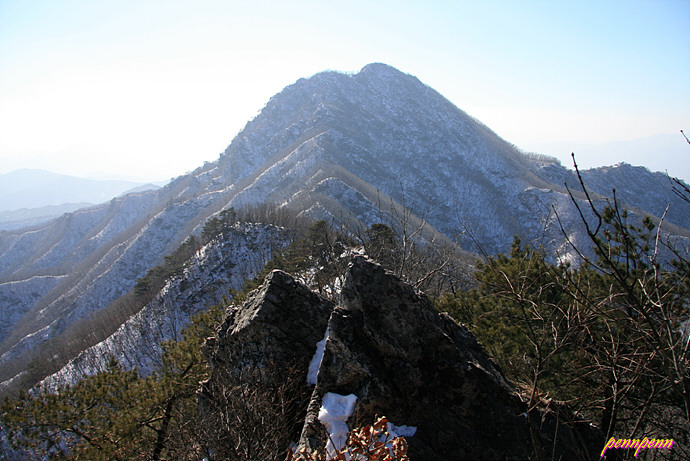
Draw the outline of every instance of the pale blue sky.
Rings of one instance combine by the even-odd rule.
[[[369,62],[384,62],[419,78],[518,147],[555,155],[569,166],[568,154],[574,149],[584,167],[627,161],[690,179],[690,150],[678,130],[690,131],[690,0],[622,1],[358,1],[128,1],[0,0],[0,173],[27,166],[80,175],[170,178],[217,158],[239,130],[277,92],[298,79],[326,69],[357,71]]]

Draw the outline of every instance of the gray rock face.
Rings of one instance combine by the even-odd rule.
[[[209,413],[223,410],[210,404],[217,399],[225,377],[254,365],[273,366],[284,361],[303,367],[304,376],[316,349],[315,344],[328,332],[310,403],[294,409],[304,421],[300,444],[310,446],[323,443],[323,431],[317,417],[325,393],[358,396],[356,411],[349,421],[354,426],[372,423],[376,415],[384,415],[395,425],[416,426],[416,434],[408,439],[411,460],[511,459],[529,459],[541,453],[556,454],[556,459],[590,459],[605,443],[596,430],[583,422],[572,422],[575,418],[564,410],[558,419],[554,413],[534,410],[528,415],[526,406],[471,332],[444,314],[437,313],[428,299],[364,256],[355,256],[348,271],[339,306],[335,307],[282,272],[273,272],[261,289],[254,293],[243,307],[231,312],[216,338],[207,343],[205,352],[214,369],[211,378],[200,393],[200,405]]]
[[[411,287],[362,257],[356,257],[350,269],[342,294],[341,306],[334,311],[329,322],[329,334],[318,376],[317,391],[321,395],[330,392],[346,395],[351,393],[359,396],[358,413],[365,420],[373,420],[375,415],[386,415],[393,424],[417,426],[417,434],[409,440],[412,452],[420,459],[463,459],[471,454],[484,452],[487,457],[496,459],[494,450],[497,428],[520,425],[520,401],[511,391],[511,387],[470,332],[445,315],[439,315],[425,296],[416,294]],[[526,437],[513,441],[525,446],[530,439]]]
[[[330,313],[334,307],[333,303],[313,292],[284,272],[275,270],[266,279],[262,287],[251,293],[248,299],[242,307],[229,312],[216,337],[207,340],[203,351],[213,369],[209,384],[223,380],[222,372],[241,366],[265,366],[272,363],[283,363],[295,361],[305,369],[314,351],[315,345],[323,336]]]
[[[317,341],[321,339],[334,304],[311,291],[284,272],[273,271],[262,286],[252,293],[242,307],[230,311],[215,338],[208,338],[204,345],[203,352],[212,368],[209,379],[203,383],[198,393],[200,417],[207,443],[213,447],[217,459],[230,459],[283,460],[290,442],[298,439],[311,390],[306,383],[306,372]]]

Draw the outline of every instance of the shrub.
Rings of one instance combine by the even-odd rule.
[[[320,461],[324,460],[349,461],[405,461],[409,459],[407,455],[407,443],[404,437],[394,436],[389,432],[388,420],[384,417],[379,417],[374,424],[355,429],[351,431],[346,445],[332,457],[328,457],[323,449],[315,452],[310,452],[306,449],[299,449],[294,453],[288,454],[288,461]]]

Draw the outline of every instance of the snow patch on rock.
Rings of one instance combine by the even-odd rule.
[[[316,344],[316,351],[309,365],[307,379],[307,383],[311,385],[316,385],[317,381],[318,373],[323,357],[326,342],[328,338],[329,331],[327,328],[323,338],[323,339]]]
[[[349,430],[347,423],[347,419],[353,414],[357,400],[357,395],[351,394],[346,396],[329,392],[324,395],[322,405],[319,411],[318,419],[325,427],[329,434],[329,440],[326,447],[327,455],[331,458],[335,457],[336,453],[344,447],[347,441]]]

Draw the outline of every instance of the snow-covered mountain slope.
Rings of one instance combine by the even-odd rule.
[[[221,301],[224,296],[229,296],[229,290],[240,290],[245,280],[255,277],[270,258],[273,250],[286,246],[291,240],[287,229],[264,225],[242,223],[236,225],[202,248],[186,265],[182,274],[171,279],[156,297],[140,311],[123,324],[119,329],[105,340],[85,350],[59,371],[42,381],[41,388],[55,390],[62,385],[73,384],[81,377],[105,370],[110,359],[114,358],[126,369],[138,368],[142,373],[147,373],[159,366],[162,341],[180,339],[180,332],[188,323],[191,316]]]
[[[102,205],[73,213],[29,229],[0,232],[0,294],[6,301],[0,308],[6,321],[0,329],[0,381],[7,364],[29,363],[33,352],[75,322],[103,308],[128,291],[146,271],[159,263],[192,233],[198,233],[208,217],[228,207],[268,202],[295,209],[307,216],[329,219],[355,227],[375,223],[393,207],[409,207],[415,220],[426,219],[430,226],[451,238],[462,232],[471,232],[466,248],[476,252],[475,241],[488,253],[506,250],[515,234],[525,241],[542,243],[549,252],[568,252],[555,212],[574,241],[584,245],[585,240],[562,179],[572,181],[570,171],[555,163],[528,157],[414,77],[383,64],[370,64],[354,75],[327,71],[296,82],[273,97],[258,115],[239,133],[219,159],[175,180],[162,189],[123,196]],[[632,196],[639,213],[659,214],[670,198],[668,190],[651,181],[643,202]],[[615,180],[633,184],[649,172],[634,170]],[[675,231],[686,236],[690,233],[682,219]],[[49,283],[27,290],[32,280],[45,280]],[[613,178],[617,169],[612,167],[606,177]]]
[[[667,174],[649,171],[646,167],[634,166],[623,162],[614,166],[602,167],[581,171],[582,178],[588,189],[604,196],[612,197],[614,188],[616,192],[616,199],[627,208],[659,217],[665,215],[665,221],[686,229],[690,229],[690,205],[679,196],[673,192],[674,182]],[[574,188],[579,188],[579,182],[574,171],[551,164],[537,171],[549,180],[561,185],[565,183]]]
[[[34,357],[38,347],[63,332],[76,321],[104,308],[133,288],[137,280],[174,250],[218,208],[217,200],[200,190],[193,176],[179,178],[162,190],[126,195],[99,206],[67,215],[50,223],[25,230],[0,233],[0,293],[13,302],[1,305],[4,318],[20,319],[5,325],[0,348],[0,380],[8,379],[18,364],[29,363]],[[37,277],[52,281],[54,286],[44,285],[31,292],[33,299],[23,296],[20,289]]]
[[[89,207],[94,205],[89,203],[68,203],[60,205],[51,205],[38,208],[23,209],[12,211],[0,211],[0,230],[8,230],[19,229],[36,225],[55,219],[66,213],[73,212],[80,209]]]
[[[299,209],[319,218],[362,220],[366,224],[388,208],[391,200],[408,207],[450,237],[468,230],[488,253],[507,250],[514,235],[520,235],[525,241],[543,243],[550,252],[563,248],[564,239],[554,213],[570,226],[575,241],[584,241],[577,223],[579,218],[563,185],[565,179],[577,191],[577,181],[572,172],[559,164],[526,156],[417,79],[382,64],[371,64],[355,75],[327,72],[295,83],[270,100],[262,112],[232,143],[221,159],[237,187],[229,204],[238,205],[269,200]],[[667,183],[646,180],[653,174],[644,169],[622,172],[612,181],[615,172],[625,168],[621,166],[609,169],[605,179],[598,170],[590,174],[602,195],[611,195],[611,190],[599,185],[647,182],[649,189],[645,194],[625,194],[639,211],[661,216],[667,201],[674,197]],[[231,175],[241,165],[254,165],[254,171],[241,180]],[[649,198],[641,202],[642,195]]]

